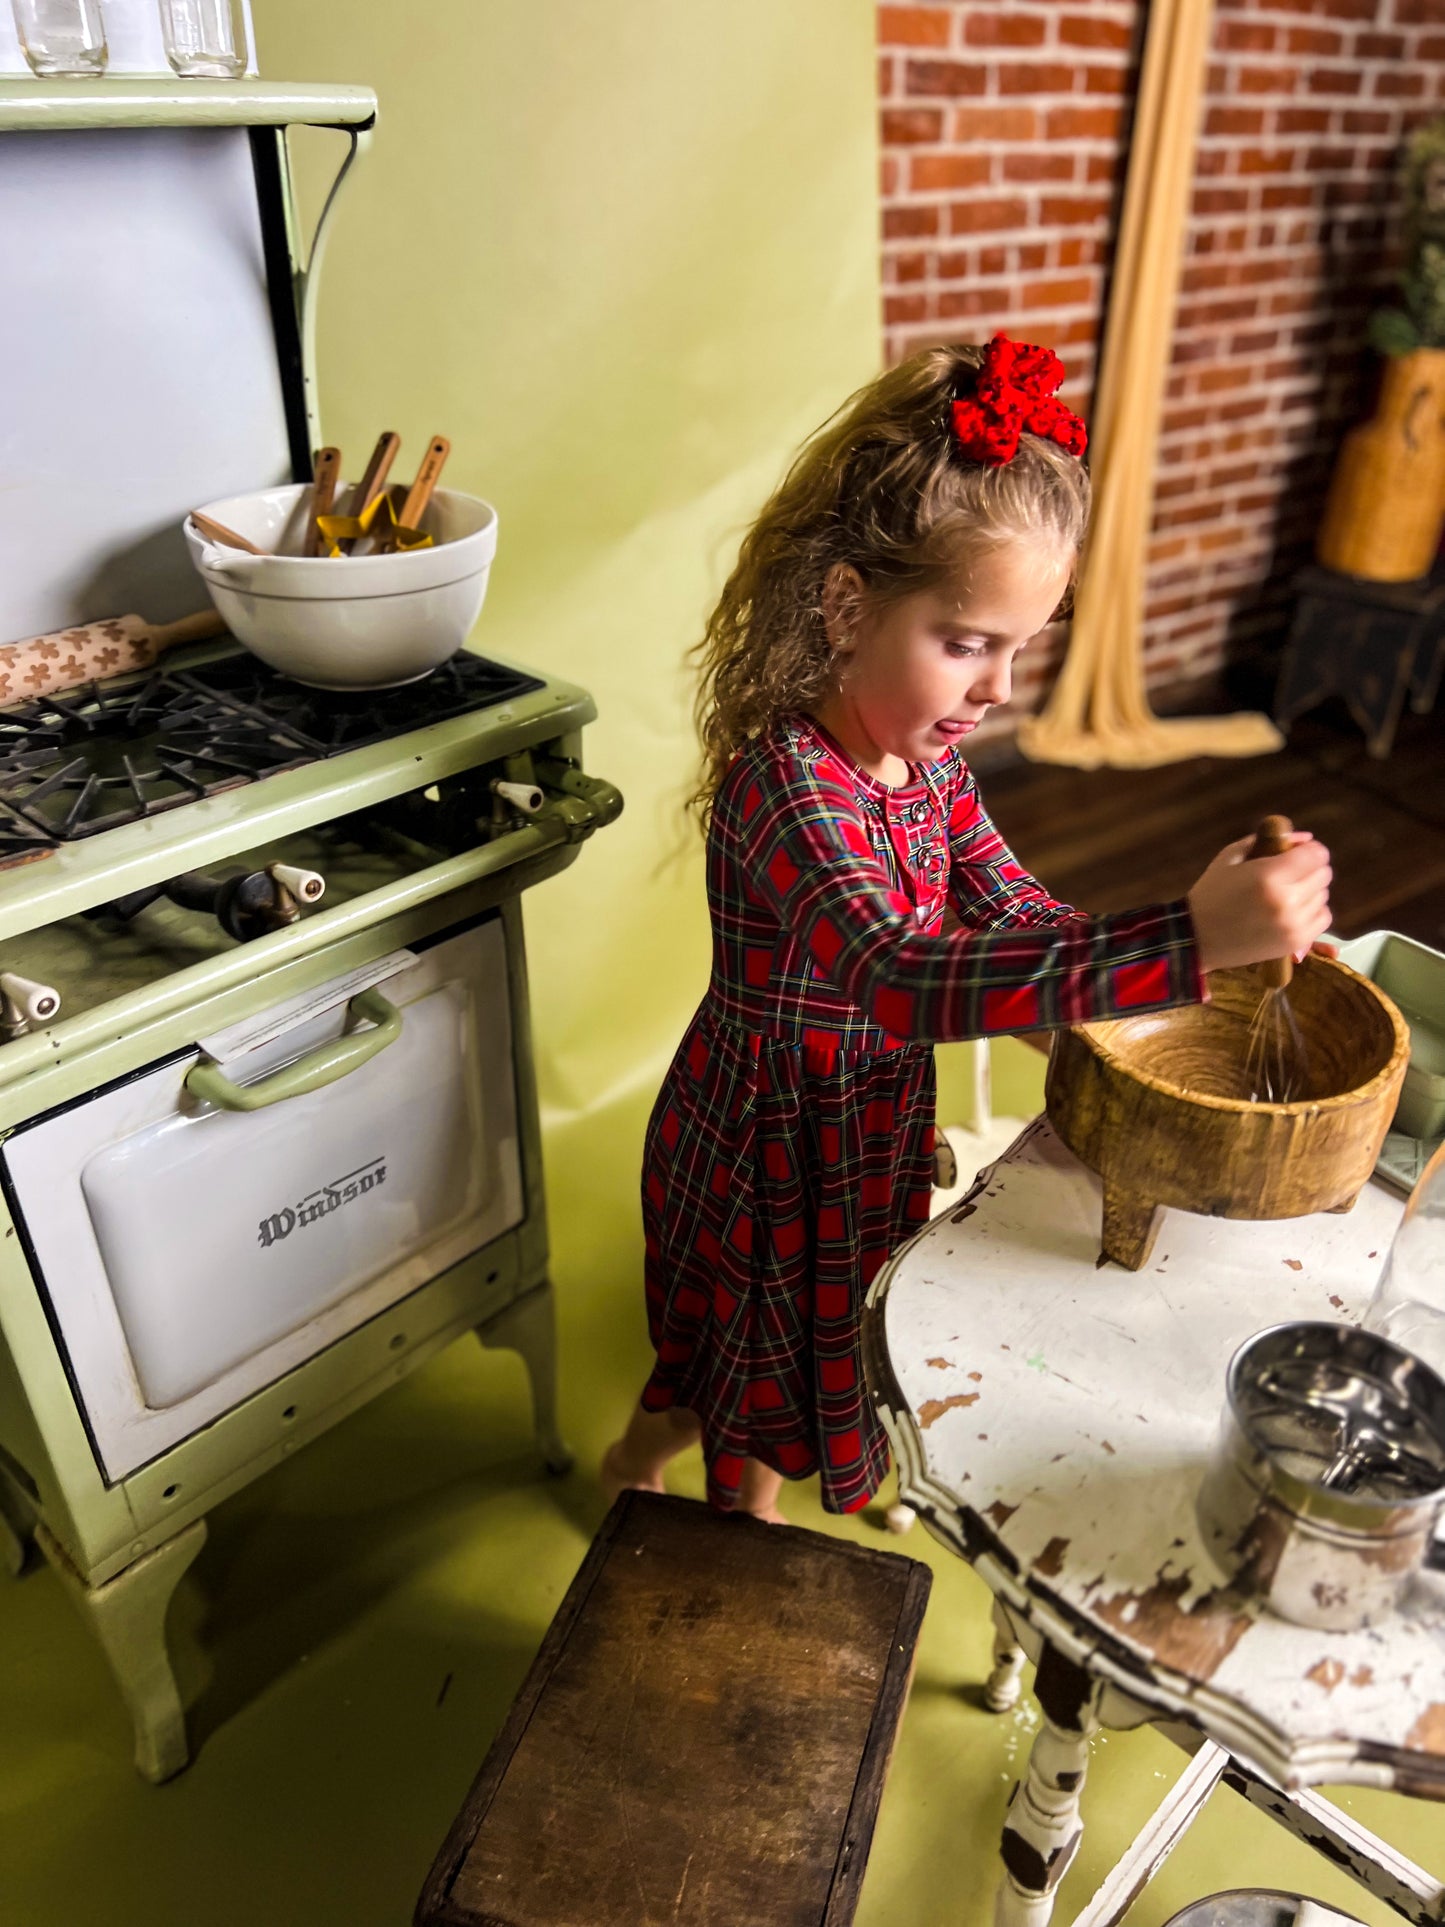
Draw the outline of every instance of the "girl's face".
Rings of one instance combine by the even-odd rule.
[[[1008,701],[1013,658],[1049,621],[1066,591],[1073,558],[1040,541],[1016,540],[979,553],[934,586],[892,601],[874,601],[857,571],[843,564],[833,569],[824,588],[824,614],[839,673],[833,694],[818,708],[818,718],[856,762],[882,782],[896,784],[907,780],[906,764],[929,764],[966,739],[991,706]]]

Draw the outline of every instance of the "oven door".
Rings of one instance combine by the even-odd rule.
[[[523,1217],[504,930],[496,918],[391,960],[391,975],[346,978],[227,1034],[20,1128],[0,1151],[13,1207],[104,1471],[111,1481],[125,1476],[518,1223]]]

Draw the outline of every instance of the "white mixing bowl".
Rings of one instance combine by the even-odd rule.
[[[187,517],[183,530],[192,560],[218,612],[238,641],[277,670],[309,685],[338,690],[378,688],[410,682],[427,674],[459,650],[482,607],[497,537],[497,514],[482,499],[438,488],[421,522],[434,539],[433,547],[380,556],[310,557],[300,555],[310,484],[271,488],[206,504],[202,512],[268,551],[260,557],[209,541]],[[352,485],[341,484],[336,499],[347,501]]]

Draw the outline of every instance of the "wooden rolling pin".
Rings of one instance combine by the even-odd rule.
[[[94,622],[0,646],[0,705],[16,703],[151,666],[164,651],[183,643],[211,638],[225,633],[225,625],[218,613],[209,609],[168,624],[153,625],[134,613]]]

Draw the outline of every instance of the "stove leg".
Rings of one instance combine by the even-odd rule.
[[[574,1457],[558,1430],[554,1295],[549,1278],[538,1287],[528,1291],[494,1317],[475,1328],[484,1346],[514,1350],[521,1356],[529,1376],[532,1394],[537,1444],[547,1471],[557,1476],[569,1471]]]
[[[183,1709],[166,1637],[166,1617],[177,1583],[199,1551],[206,1537],[205,1519],[198,1519],[164,1544],[143,1555],[114,1578],[98,1586],[89,1586],[42,1523],[37,1528],[37,1543],[100,1642],[132,1716],[136,1739],[135,1765],[142,1776],[155,1783],[167,1780],[186,1766],[189,1756]]]
[[[18,1578],[25,1569],[33,1542],[38,1514],[26,1494],[9,1480],[0,1469],[0,1560],[12,1576]]]
[[[1027,1776],[1014,1790],[1000,1844],[1004,1871],[996,1902],[995,1927],[1048,1927],[1058,1887],[1078,1847],[1082,1832],[1080,1797],[1089,1759],[1089,1739],[1099,1730],[1098,1707],[1103,1685],[1045,1644],[1038,1663],[1036,1690],[1044,1722],[1032,1746]]]

